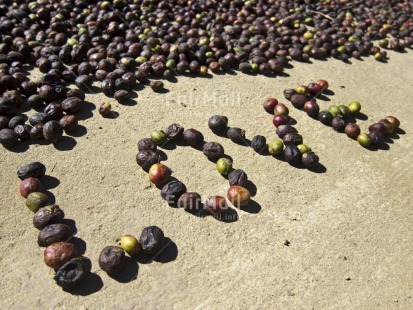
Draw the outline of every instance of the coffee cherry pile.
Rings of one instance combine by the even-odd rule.
[[[400,122],[396,117],[392,116],[388,116],[383,119],[379,120],[378,122],[371,125],[368,127],[369,132],[368,134],[364,133],[359,134],[356,138],[360,145],[364,147],[368,147],[373,144],[375,145],[379,145],[383,143],[385,138],[385,135],[389,135],[399,128]]]
[[[289,124],[291,120],[288,107],[284,103],[279,103],[277,99],[273,98],[267,98],[263,104],[263,108],[269,113],[274,115],[273,119],[273,123],[276,128],[276,133],[281,140],[273,140],[268,143],[268,153],[275,156],[283,154],[284,158],[288,163],[293,165],[298,164],[302,164],[308,168],[315,168],[319,163],[319,157],[313,152],[309,146],[303,143],[303,139],[301,135],[297,133],[297,130]],[[290,98],[296,96],[303,96],[295,91],[297,90],[286,90],[285,93]],[[315,92],[320,93],[326,86],[320,83],[320,85]],[[297,92],[304,93],[305,88],[300,86]],[[262,144],[264,143],[264,139],[261,138]],[[256,139],[257,136],[252,139]]]
[[[56,284],[65,289],[69,289],[74,287],[80,283],[87,275],[90,271],[87,266],[86,262],[86,258],[80,256],[79,252],[75,245],[69,242],[73,235],[70,227],[62,223],[65,215],[58,205],[49,205],[48,196],[44,193],[40,178],[46,174],[46,167],[39,162],[32,162],[27,165],[20,167],[17,172],[18,177],[22,180],[19,187],[19,190],[22,197],[26,198],[26,205],[34,213],[33,224],[39,231],[37,244],[42,247],[46,247],[44,254],[44,261],[46,265],[56,270],[54,278]]]
[[[325,125],[330,126],[337,132],[344,132],[349,138],[356,139],[360,145],[367,147],[373,144],[378,145],[384,142],[384,135],[393,133],[399,127],[400,123],[396,117],[392,116],[388,116],[369,127],[369,134],[361,133],[360,127],[353,121],[361,109],[361,103],[356,100],[347,105],[331,105],[325,110],[320,110],[319,106],[316,101],[316,97],[324,91],[328,89],[328,82],[324,80],[319,80],[315,83],[310,83],[306,86],[300,85],[293,89],[284,89],[284,97],[291,102],[294,107],[298,109],[303,109],[311,118],[316,118]],[[278,114],[282,111],[282,116],[274,116],[274,125],[289,122],[289,118],[283,115],[288,114],[288,108],[281,107],[275,99],[269,98],[263,104],[265,110],[270,113]]]
[[[203,154],[211,161],[216,163],[216,169],[223,176],[229,179],[230,187],[227,193],[228,200],[235,206],[239,208],[246,206],[250,200],[251,194],[245,187],[248,180],[246,173],[240,169],[233,169],[233,165],[232,160],[226,157],[222,145],[216,142],[205,142],[203,134],[199,131],[193,128],[185,130],[183,127],[177,124],[172,124],[164,130],[155,130],[150,133],[150,138],[145,138],[138,141],[138,147],[139,151],[136,156],[136,160],[139,166],[144,170],[148,172],[149,180],[155,185],[161,189],[161,195],[163,199],[167,201],[169,205],[183,208],[189,211],[200,213],[205,210],[215,216],[216,215],[229,213],[231,208],[227,205],[225,198],[221,196],[210,196],[202,207],[201,196],[195,192],[188,192],[185,184],[178,180],[171,178],[171,170],[161,162],[160,156],[157,152],[157,147],[162,146],[171,141],[175,142],[182,141],[188,145],[198,149],[202,149]],[[223,116],[213,116],[209,121],[209,126],[215,133],[219,133],[227,129],[227,118]]]
[[[164,246],[165,240],[164,233],[161,228],[154,226],[144,227],[139,240],[132,235],[124,235],[117,239],[119,246],[110,245],[103,248],[99,256],[98,262],[101,269],[110,275],[114,275],[123,269],[126,261],[125,252],[131,257],[136,257],[141,251],[148,255],[155,256],[161,252]]]
[[[11,148],[20,142],[29,140],[30,139],[34,141],[45,140],[51,143],[56,143],[61,139],[64,133],[69,134],[77,128],[78,124],[78,119],[75,115],[83,109],[85,95],[83,91],[70,89],[60,85],[60,78],[52,73],[48,73],[43,76],[39,90],[39,95],[28,91],[23,93],[27,96],[27,103],[38,112],[28,117],[24,114],[15,114],[25,100],[18,90],[12,90],[6,91],[0,99],[0,143],[7,148]],[[11,107],[7,110],[5,107]]]

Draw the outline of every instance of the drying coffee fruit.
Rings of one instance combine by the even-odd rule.
[[[50,245],[45,249],[44,254],[44,261],[46,265],[52,268],[57,269],[61,268],[65,263],[74,258],[79,256],[78,251],[75,246],[71,243],[65,242],[58,242]]]
[[[39,179],[33,177],[29,177],[21,181],[19,188],[20,195],[25,198],[27,198],[28,195],[33,192],[42,192],[43,188],[41,183]]]
[[[245,188],[241,186],[235,185],[229,188],[227,193],[227,197],[230,202],[235,206],[239,208],[245,206],[249,203],[251,195],[249,191]]]
[[[25,179],[29,177],[34,177],[39,178],[46,174],[46,166],[39,162],[32,162],[22,167],[20,167],[17,171],[17,175],[21,180]]]
[[[216,215],[226,213],[229,209],[225,198],[221,196],[210,196],[206,201],[204,205],[205,205],[205,210],[212,214],[212,215]]]
[[[121,247],[117,246],[106,246],[101,252],[99,256],[98,262],[101,269],[107,273],[110,274],[114,274],[120,271],[124,265],[125,263],[125,253]]]
[[[164,243],[164,235],[163,230],[156,226],[150,226],[145,228],[144,228],[139,239],[139,242],[144,252],[149,255],[154,255],[158,253],[162,248]]]
[[[59,224],[51,224],[45,227],[39,232],[37,241],[39,246],[44,247],[45,247],[53,243],[64,241],[68,241],[72,236],[73,235],[71,230],[68,225],[57,223]]]
[[[248,177],[246,173],[241,169],[236,169],[229,173],[228,178],[228,179],[230,186],[237,185],[245,187],[247,185],[248,181]]]
[[[177,205],[178,208],[183,208],[186,210],[191,211],[200,211],[202,207],[201,197],[198,193],[194,192],[188,192],[181,195],[178,200]]]
[[[41,192],[33,192],[29,194],[26,199],[26,205],[32,212],[36,212],[41,208],[45,207],[48,204],[49,200],[47,195]]]
[[[141,249],[141,247],[137,239],[132,235],[125,235],[121,237],[118,240],[122,249],[129,255],[132,257],[137,255]]]
[[[49,225],[59,223],[63,220],[64,216],[64,212],[62,211],[58,205],[51,205],[53,206],[49,206],[42,208],[35,213],[33,219],[33,224],[36,228],[40,230]]]
[[[172,205],[176,205],[177,202],[181,195],[182,196],[186,191],[186,187],[183,183],[178,180],[174,180],[164,185],[164,186],[161,191],[161,197],[168,202],[168,204]]]
[[[64,289],[69,289],[74,287],[78,285],[85,277],[88,271],[85,262],[84,258],[79,257],[77,258],[73,258],[68,261],[62,266],[59,268],[54,277],[56,284]]]

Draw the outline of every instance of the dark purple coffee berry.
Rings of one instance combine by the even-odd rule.
[[[63,127],[57,121],[53,120],[52,120],[43,125],[43,136],[46,140],[54,143],[55,142],[59,141],[63,134]]]
[[[282,139],[285,135],[285,134],[290,133],[297,133],[297,131],[293,126],[289,125],[281,125],[276,128],[276,133],[278,136],[278,137]]]
[[[237,185],[244,187],[247,185],[248,181],[248,177],[246,173],[241,169],[236,169],[229,173],[228,178],[228,179],[230,186]]]
[[[46,247],[53,243],[64,241],[68,241],[72,236],[73,234],[71,230],[67,225],[57,223],[59,224],[51,224],[43,228],[39,233],[37,242],[40,247]]]
[[[175,141],[180,139],[183,137],[184,129],[183,127],[178,124],[174,124],[176,123],[172,124],[166,128],[165,132],[169,140],[171,140]]]
[[[74,258],[65,263],[62,267],[59,268],[54,277],[56,284],[64,289],[69,289],[74,287],[78,285],[85,277],[88,271],[85,262],[84,258],[78,257],[80,258]]]
[[[324,111],[320,111],[318,115],[318,120],[325,125],[331,125],[332,120],[333,118],[332,114],[328,111],[326,110],[322,110]]]
[[[285,89],[283,92],[285,98],[290,101],[293,95],[294,95],[298,93],[294,90],[296,89]]]
[[[298,145],[303,143],[303,140],[301,135],[297,133],[286,133],[283,138],[283,141],[284,145]]]
[[[261,153],[265,150],[267,149],[266,139],[265,137],[260,135],[257,135],[253,137],[251,141],[251,146],[257,153]]]
[[[183,136],[186,143],[191,146],[196,147],[202,145],[203,141],[204,141],[204,137],[202,133],[195,129],[192,128],[190,129],[185,130]]]
[[[139,140],[137,144],[138,144],[138,150],[141,151],[145,150],[149,150],[153,152],[156,152],[157,148],[157,146],[154,141],[150,138],[146,138]]]
[[[344,132],[344,131],[346,124],[345,120],[341,117],[337,116],[332,119],[332,123],[331,124],[333,129],[338,132]]]
[[[124,265],[125,263],[125,253],[121,247],[117,246],[106,246],[101,252],[99,256],[99,260],[98,261],[100,268],[109,274],[114,274],[120,271]]]
[[[374,131],[370,131],[368,135],[369,135],[371,139],[373,144],[377,145],[383,143],[384,141],[384,134],[381,132],[377,130],[372,130]]]
[[[209,128],[215,133],[220,133],[224,131],[227,127],[228,122],[228,118],[225,116],[218,115],[214,115],[209,119],[208,124]]]
[[[316,166],[319,162],[319,158],[314,152],[310,151],[305,153],[302,156],[302,163],[308,168],[312,168]]]
[[[307,99],[304,95],[296,94],[292,96],[290,101],[294,107],[298,109],[302,109],[303,108],[305,103],[306,103]]]
[[[138,152],[136,156],[136,160],[138,164],[143,170],[148,171],[152,165],[160,162],[160,156],[158,155],[154,152],[150,150],[143,150]]]
[[[223,156],[224,154],[224,150],[221,144],[214,142],[208,142],[203,145],[203,154],[209,158],[207,159],[213,160],[217,160]]]
[[[306,101],[303,108],[305,112],[306,112],[308,116],[315,118],[319,115],[319,105],[314,101]]]
[[[301,163],[302,158],[302,154],[299,150],[297,146],[293,144],[289,145],[287,145],[284,150],[284,157],[286,161],[290,164],[296,164]]]
[[[49,225],[59,223],[63,220],[64,216],[64,212],[62,211],[58,205],[54,205],[50,206],[44,207],[38,210],[34,215],[33,220],[33,224],[36,228],[40,230]]]
[[[164,243],[164,234],[162,230],[158,227],[156,226],[151,226],[144,228],[139,239],[139,242],[144,252],[149,255],[155,255],[161,250]]]
[[[172,205],[176,205],[176,204],[178,200],[181,196],[183,194],[186,192],[186,186],[181,182],[177,180],[174,180],[164,185],[161,191],[161,197],[165,200],[166,200],[168,204]]]
[[[192,211],[200,211],[202,207],[202,204],[201,197],[198,193],[194,192],[186,192],[188,193],[183,193],[179,198],[177,202],[177,207],[180,208],[184,208],[185,210]]]
[[[227,134],[228,138],[235,143],[239,144],[243,144],[247,145],[249,144],[247,140],[245,138],[245,131],[241,129],[236,127],[233,127],[228,129]]]

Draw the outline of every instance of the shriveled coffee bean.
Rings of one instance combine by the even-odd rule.
[[[43,124],[41,123],[39,123],[37,124],[31,128],[30,133],[30,138],[35,140],[39,140],[44,138],[43,133]]]
[[[150,150],[143,150],[138,152],[136,156],[136,160],[138,164],[143,170],[148,171],[152,165],[160,162],[160,156],[154,152]]]
[[[311,152],[307,152],[302,155],[302,163],[308,168],[312,168],[318,165],[319,162],[319,158],[315,153],[310,151]]]
[[[120,271],[124,265],[125,263],[125,253],[121,247],[117,246],[106,246],[101,252],[99,256],[99,260],[98,261],[100,268],[109,274],[114,274]]]
[[[280,139],[283,139],[284,135],[288,133],[297,133],[297,130],[293,127],[290,125],[281,125],[276,128],[276,133]]]
[[[78,126],[78,122],[77,118],[73,115],[66,115],[59,120],[59,124],[61,125],[63,129],[66,133],[74,130]]]
[[[46,247],[53,243],[64,241],[68,241],[72,236],[72,233],[68,225],[62,224],[50,224],[42,229],[39,233],[38,236],[38,245],[42,247]]]
[[[7,128],[0,130],[0,142],[3,146],[8,147],[12,147],[18,143],[18,137],[16,133],[11,129]]]
[[[74,114],[80,111],[82,107],[83,101],[82,99],[72,96],[74,97],[70,97],[64,100],[61,105],[62,109],[68,114]]]
[[[145,150],[149,150],[155,152],[156,152],[157,148],[157,146],[154,141],[150,138],[145,138],[138,141],[138,150],[140,151]]]
[[[27,118],[25,115],[19,115],[11,118],[8,124],[8,128],[13,129],[18,125],[23,125],[25,122]]]
[[[49,225],[59,223],[63,220],[64,216],[64,212],[62,211],[58,205],[51,205],[53,206],[49,206],[42,208],[35,213],[33,217],[33,224],[36,228],[40,230]]]
[[[297,164],[301,162],[302,158],[302,154],[299,150],[297,146],[294,144],[290,144],[292,145],[287,145],[284,150],[284,157],[286,161],[290,164]]]
[[[54,120],[56,120],[62,117],[63,113],[63,110],[61,105],[56,103],[51,103],[47,105],[44,110],[45,117],[45,121]]]
[[[224,154],[224,150],[221,144],[214,142],[207,142],[209,143],[205,143],[203,147],[203,154],[209,158],[207,159],[213,160],[217,160],[223,156]]]
[[[25,179],[29,177],[34,177],[39,178],[45,175],[46,171],[46,166],[39,162],[32,162],[28,164],[20,167],[17,171],[17,175],[21,180]]]
[[[113,97],[115,93],[116,89],[115,87],[115,83],[113,80],[109,79],[106,79],[101,82],[101,87],[103,91],[104,94],[109,97]]]
[[[46,116],[45,114],[41,112],[38,112],[29,117],[29,121],[30,125],[34,126],[38,124],[43,124],[45,122]]]
[[[260,135],[255,135],[251,141],[251,147],[258,153],[262,153],[263,151],[267,149],[266,145],[266,139],[265,137]]]
[[[230,186],[237,185],[245,187],[247,185],[248,179],[247,174],[241,169],[236,169],[229,173],[228,178],[228,179]]]
[[[85,259],[81,257],[77,258],[74,258],[65,263],[62,267],[59,268],[54,277],[55,283],[64,289],[68,289],[72,288],[76,286],[84,279],[86,275],[89,271],[86,266]]]
[[[186,191],[186,187],[183,183],[178,180],[174,180],[164,185],[161,191],[161,197],[168,202],[168,204],[172,205],[176,205],[177,202],[181,195],[185,193]]]
[[[51,102],[57,99],[57,95],[53,86],[49,85],[42,85],[39,89],[39,95],[43,100],[47,102]]]
[[[46,140],[54,143],[55,142],[59,141],[63,134],[63,127],[56,121],[55,120],[51,120],[44,124],[43,129],[43,136]]]
[[[162,230],[158,227],[156,226],[150,226],[145,228],[144,228],[140,237],[139,242],[141,245],[143,251],[147,254],[152,255],[156,254],[161,250],[164,243],[164,234]]]
[[[284,145],[292,145],[290,144],[298,145],[303,143],[303,140],[301,135],[296,133],[288,133],[284,135],[283,140]]]
[[[166,128],[165,132],[169,140],[175,140],[175,141],[180,139],[183,137],[184,129],[183,127],[178,124],[174,124],[176,123],[172,124]]]
[[[236,127],[233,127],[228,129],[227,134],[228,138],[229,138],[235,143],[239,144],[243,144],[247,145],[249,144],[245,138],[245,131],[241,129]]]
[[[14,131],[18,137],[20,141],[25,141],[29,139],[30,137],[30,131],[32,127],[29,125],[26,124],[22,125],[17,125],[14,129]]]
[[[153,91],[158,92],[162,91],[164,88],[164,83],[161,81],[151,81],[149,86],[151,87]]]

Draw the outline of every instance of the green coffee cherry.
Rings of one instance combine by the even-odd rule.
[[[48,197],[47,195],[41,192],[31,192],[27,197],[26,201],[26,205],[32,212],[36,212],[41,208],[45,207],[48,203],[49,202]]]
[[[339,115],[341,115],[341,113],[340,108],[336,105],[332,105],[328,107],[328,111],[330,112],[333,117],[333,118]]]
[[[216,166],[218,171],[221,175],[225,177],[226,176],[232,171],[232,167],[233,163],[230,159],[226,158],[221,158],[217,161]]]
[[[282,140],[273,140],[268,143],[268,150],[270,154],[274,156],[275,155],[281,154],[283,152],[283,148],[284,146]]]
[[[118,239],[118,241],[120,245],[125,252],[131,256],[134,256],[138,254],[141,249],[141,247],[137,239],[132,235],[124,235]]]
[[[301,153],[302,154],[306,153],[311,151],[311,149],[308,145],[304,144],[301,144],[297,145],[297,147]]]
[[[350,103],[348,107],[351,113],[354,114],[360,111],[361,109],[361,105],[358,101],[354,101]]]
[[[150,134],[150,138],[159,146],[160,146],[164,145],[167,141],[167,136],[165,132],[161,130],[153,130]]]
[[[366,147],[370,146],[372,144],[372,140],[370,136],[369,135],[365,133],[362,133],[357,136],[357,140],[361,146]]]

